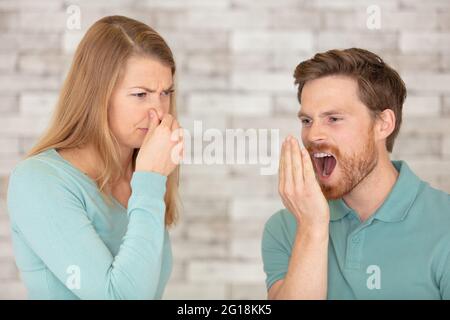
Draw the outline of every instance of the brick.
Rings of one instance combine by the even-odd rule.
[[[444,96],[442,100],[442,115],[446,117],[450,116],[450,95],[448,96]]]
[[[448,135],[446,135],[443,137],[442,150],[443,157],[450,160],[450,136]]]
[[[235,70],[241,71],[248,70],[252,71],[259,70],[273,70],[275,61],[274,53],[265,52],[264,50],[259,52],[234,52],[230,53],[230,60],[232,68],[231,72]]]
[[[9,240],[0,240],[0,261],[3,259],[10,259],[14,257],[13,247],[11,241]]]
[[[207,74],[212,76],[217,75],[227,75],[231,67],[230,59],[228,55],[221,53],[206,54],[200,53],[194,53],[196,54],[191,54],[185,59],[186,67],[186,72],[197,74]],[[177,56],[177,66],[180,62],[180,56]]]
[[[20,113],[26,116],[41,116],[50,117],[56,106],[58,98],[58,94],[55,92],[50,92],[42,91],[44,92],[39,92],[25,93],[21,95],[20,100]]]
[[[18,105],[18,99],[16,94],[10,93],[8,94],[2,94],[0,97],[0,113],[3,116],[7,114],[11,114],[17,112],[19,108]]]
[[[227,217],[228,207],[228,200],[223,198],[218,198],[212,197],[208,198],[200,196],[196,197],[191,197],[183,200],[183,219],[190,220],[200,220],[212,222],[212,221],[217,220],[223,221]]]
[[[5,72],[11,72],[15,70],[16,66],[17,59],[17,55],[16,54],[6,53],[0,53],[0,71]]]
[[[0,217],[0,239],[2,240],[9,239],[11,236],[11,230],[10,223],[8,215],[4,214],[1,214]],[[0,270],[0,278],[2,273]],[[0,262],[1,264],[1,260]]]
[[[316,10],[291,10],[293,9],[288,7],[282,6],[271,8],[270,13],[271,13],[270,20],[270,27],[276,30],[278,29],[283,30],[288,29],[303,30],[301,31],[310,30],[318,30],[321,26],[321,20],[320,11]]]
[[[400,8],[411,9],[417,9],[417,11],[421,11],[425,10],[432,11],[439,9],[447,10],[450,8],[450,4],[448,1],[444,0],[437,0],[426,2],[425,2],[418,0],[400,0],[398,4],[402,7]]]
[[[228,223],[225,221],[217,221],[201,221],[189,222],[186,227],[186,238],[190,241],[201,241],[210,242],[214,241],[219,242],[227,242],[229,238],[230,234]]]
[[[410,53],[412,52],[417,53],[417,52],[424,53],[436,52],[449,53],[450,51],[450,34],[439,33],[419,32],[401,32],[399,40],[399,47],[401,52]]]
[[[180,241],[172,243],[172,248],[174,257],[179,261],[186,261],[188,262],[194,259],[204,260],[225,258],[228,256],[228,251],[226,243],[207,243],[200,241],[193,241]]]
[[[19,15],[19,19],[18,26],[19,30],[25,33],[57,33],[63,31],[66,27],[66,22],[68,15],[64,12],[47,12],[43,11],[37,12],[30,12],[22,11]]]
[[[43,54],[24,54],[19,57],[18,65],[18,69],[21,73],[26,74],[53,75],[53,74],[60,75],[63,71],[66,65],[68,67],[71,61],[68,56],[64,56],[57,54],[41,55]]]
[[[190,114],[200,115],[206,113],[213,113],[217,115],[228,115],[232,114],[239,115],[269,115],[271,111],[271,100],[269,96],[261,93],[257,94],[191,94],[187,101],[187,107]]]
[[[262,283],[265,277],[263,272],[261,263],[259,261],[251,262],[233,262],[228,260],[226,261],[211,259],[207,261],[200,261],[194,260],[188,265],[187,274],[187,280],[198,282],[233,283]]]
[[[418,32],[431,31],[436,30],[439,28],[437,19],[439,15],[435,12],[412,10],[399,12],[397,11],[392,12],[392,11],[388,12],[382,11],[381,14],[381,28],[383,31],[388,30],[411,31]]]
[[[15,74],[0,74],[0,93],[24,92],[30,90],[57,90],[60,86],[60,81],[59,77],[53,76],[46,76],[26,75],[14,73]]]
[[[409,73],[403,73],[402,77],[406,84],[406,86],[411,93],[413,92],[430,93],[434,94],[439,93],[450,93],[450,86],[447,84],[450,83],[450,73],[434,73],[422,72],[419,77],[417,74]]]
[[[228,50],[228,33],[225,31],[202,31],[187,33],[161,30],[159,31],[175,54],[178,52],[199,52],[197,51],[206,52],[222,52]]]
[[[442,54],[440,57],[440,63],[439,65],[442,70],[446,72],[450,71],[450,54]]]
[[[284,92],[294,90],[294,82],[291,74],[287,72],[276,72],[278,73],[261,72],[258,71],[245,73],[237,71],[231,75],[231,88],[235,90],[241,90],[273,92]]]
[[[343,49],[353,47],[363,48],[378,53],[382,52],[386,53],[392,52],[396,52],[397,48],[397,36],[395,32],[385,32],[381,33],[367,32],[340,33],[336,32],[320,32],[316,40],[318,51],[324,51],[334,49]]]
[[[245,197],[247,198],[239,198],[235,196],[230,205],[230,219],[238,221],[247,221],[251,220],[252,221],[260,219],[265,221],[276,211],[282,206],[281,200],[277,197],[275,198],[262,198],[257,197],[253,198]]]
[[[11,280],[17,280],[19,279],[18,270],[14,262],[10,260],[0,260],[0,281]]]
[[[75,51],[79,43],[85,34],[86,33],[80,30],[66,30],[63,34],[61,45],[62,48],[64,53],[71,54],[75,53]]]
[[[293,119],[297,116],[297,112],[299,111],[300,107],[297,96],[297,92],[293,91],[282,95],[276,95],[274,101],[274,112],[278,117],[279,115],[289,117]]]
[[[242,10],[238,8],[234,8],[231,10],[224,10],[220,8],[209,9],[191,10],[184,14],[184,19],[180,19],[183,24],[181,27],[192,29],[202,29],[204,28],[208,30],[230,30],[263,29],[268,28],[271,22],[270,18],[270,14],[268,10],[255,8],[254,10]]]
[[[403,114],[405,117],[414,116],[425,116],[432,117],[432,116],[439,117],[441,109],[440,97],[431,95],[429,96],[408,96],[403,107]]]
[[[60,50],[61,46],[61,36],[58,34],[40,34],[20,33],[17,37],[16,44],[15,48],[24,53],[43,53],[54,52]]]
[[[256,239],[250,238],[234,238],[230,240],[230,254],[231,258],[240,259],[262,259],[261,254],[261,240],[257,238]]]
[[[189,197],[198,194],[198,190],[203,190],[202,193],[205,196],[217,196],[228,197],[236,195],[236,194],[252,196],[265,196],[269,194],[271,189],[270,180],[265,176],[260,176],[257,180],[251,181],[238,177],[233,177],[225,181],[211,177],[208,179],[200,179],[185,181],[183,195]],[[256,183],[259,188],[251,188]]]
[[[439,12],[437,13],[437,17],[438,29],[443,31],[447,31],[450,30],[450,12],[446,11],[448,12]]]
[[[374,4],[374,2],[370,0],[363,0],[356,2],[349,0],[316,0],[309,3],[310,7],[319,8],[323,10],[329,9],[338,10],[346,10],[354,8],[360,10],[365,10],[369,6]],[[387,10],[393,10],[398,8],[399,4],[397,0],[378,0],[376,3],[382,11]]]
[[[139,2],[139,6],[151,8],[191,8],[195,9],[199,7],[203,8],[207,7],[226,8],[230,6],[230,0],[217,0],[213,1],[205,0],[193,0],[189,1],[179,0],[146,0]]]
[[[163,300],[167,299],[172,300],[184,300],[188,299],[203,300],[228,299],[227,292],[227,286],[224,284],[213,283],[209,284],[203,282],[201,283],[194,282],[188,281],[190,282],[169,282],[164,291]]]
[[[40,11],[44,10],[49,11],[58,11],[61,7],[61,0],[43,0],[39,1],[29,0],[23,0],[19,1],[13,0],[2,0],[0,3],[0,10],[24,10],[24,9],[36,11]]]
[[[283,52],[279,51],[274,53],[272,63],[274,71],[281,71],[285,72],[291,76],[294,82],[293,74],[295,69],[298,64],[305,60],[312,58],[313,55],[309,53],[297,51],[290,50],[287,52]]]
[[[446,132],[450,126],[450,118],[446,118],[420,117],[411,118],[405,119],[400,130],[403,134],[412,134],[419,133],[423,135],[433,133],[438,133]]]
[[[19,142],[20,154],[21,154],[25,155],[36,143],[38,139],[37,135],[36,137],[20,137]]]
[[[261,0],[257,2],[250,0],[232,0],[231,3],[233,7],[240,8],[255,8],[253,7],[261,8],[261,7],[273,9],[281,7],[280,6],[280,2],[271,0]],[[301,7],[302,7],[302,2],[297,0],[283,0],[282,5],[286,8],[297,9]]]
[[[313,45],[313,38],[312,33],[308,32],[288,31],[235,31],[231,37],[231,50],[234,52],[262,51],[260,50],[285,52],[287,50],[296,50],[308,52],[312,51]]]
[[[432,160],[438,158],[441,152],[441,136],[438,134],[430,134],[426,135],[422,134],[410,134],[406,137],[400,134],[397,138],[394,147],[397,155],[404,156],[415,156],[418,158],[423,158]]]
[[[423,177],[433,175],[437,173],[445,173],[450,172],[450,160],[442,160],[436,159],[432,160],[428,159],[418,159],[414,158],[409,160],[408,164],[411,168],[419,177]]]
[[[0,118],[0,134],[23,135],[40,135],[47,126],[49,122],[48,117],[28,116],[8,116]]]
[[[12,154],[18,154],[19,152],[19,138],[17,137],[11,137],[1,136],[0,139],[0,156],[6,157]]]
[[[4,181],[2,183],[3,185],[1,190],[0,199],[0,216],[2,216],[3,217],[8,215],[6,198],[7,188],[7,181],[2,180]]]
[[[265,283],[259,284],[231,284],[231,299],[236,300],[267,300],[267,293]]]
[[[19,281],[15,280],[17,281],[7,281],[1,283],[0,286],[0,299],[3,300],[23,300],[27,298],[27,291],[23,283]]]
[[[387,54],[382,56],[383,60],[387,63],[397,71],[401,73],[414,71],[419,72],[440,72],[442,68],[441,64],[439,62],[441,59],[438,53],[433,52],[431,53],[414,53],[392,54]]]
[[[13,154],[14,155],[10,155],[7,157],[0,157],[0,176],[9,175],[12,170],[16,165],[23,158],[21,155]]]
[[[203,74],[196,74],[180,73],[178,76],[178,86],[177,90],[181,92],[202,91],[219,90],[223,90],[228,89],[229,85],[228,77],[224,75],[217,75],[211,76]]]

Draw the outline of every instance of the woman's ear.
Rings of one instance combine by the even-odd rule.
[[[394,131],[395,127],[396,119],[395,113],[390,109],[385,109],[385,110],[378,114],[376,122],[377,122],[376,127],[376,139],[379,140],[385,139],[390,136],[390,134]]]

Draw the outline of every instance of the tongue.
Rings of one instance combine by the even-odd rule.
[[[330,156],[331,157],[325,157],[324,162],[324,166],[323,175],[325,176],[329,176],[332,172],[333,171],[336,164],[336,161],[334,157]]]

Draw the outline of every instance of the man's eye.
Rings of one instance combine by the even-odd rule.
[[[301,119],[301,121],[302,125],[306,125],[310,124],[310,120],[308,119]]]
[[[341,118],[333,117],[328,118],[330,119],[330,122],[336,122],[340,120],[341,120]]]
[[[145,92],[140,92],[138,93],[134,93],[131,95],[138,97],[138,98],[142,98],[146,97],[147,93]]]

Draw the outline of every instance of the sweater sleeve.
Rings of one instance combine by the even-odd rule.
[[[40,258],[54,275],[81,299],[154,299],[157,291],[161,269],[165,227],[164,223],[165,209],[164,195],[166,190],[166,176],[150,172],[134,172],[131,181],[132,193],[128,203],[127,214],[129,218],[128,228],[117,255],[113,256],[97,233],[87,215],[82,201],[53,169],[37,161],[16,167],[10,177],[7,199],[8,209],[12,222],[32,249]],[[78,270],[79,282],[77,286],[71,285],[71,272]]]

